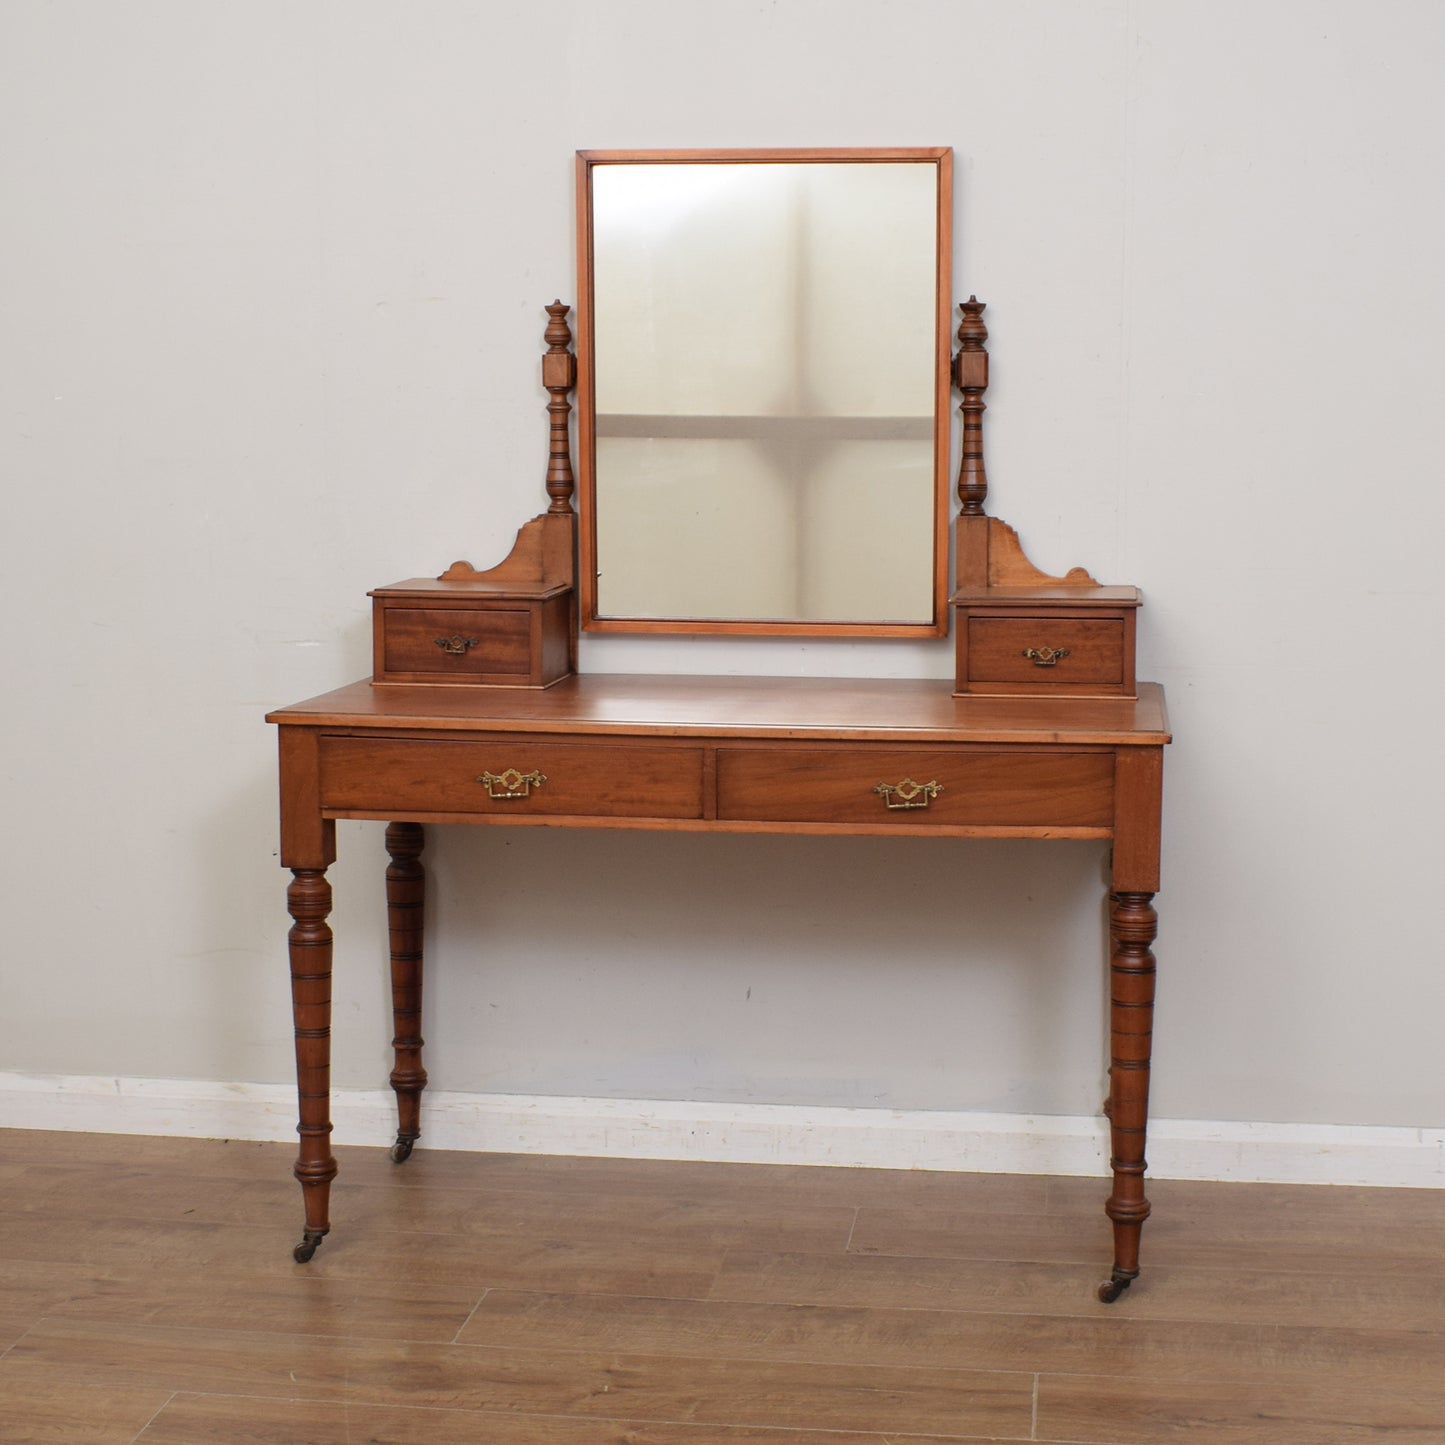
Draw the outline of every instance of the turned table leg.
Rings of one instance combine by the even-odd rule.
[[[393,1009],[395,1065],[390,1079],[398,1104],[398,1132],[390,1156],[397,1163],[407,1160],[420,1133],[420,1100],[428,1078],[422,1063],[423,918],[425,875],[420,859],[424,844],[423,828],[415,823],[395,822],[386,829],[386,847],[391,860],[386,876]]]
[[[1098,1289],[1099,1298],[1106,1303],[1114,1301],[1139,1274],[1140,1231],[1151,1210],[1144,1192],[1145,1155],[1156,964],[1151,949],[1157,930],[1157,916],[1152,906],[1152,892],[1117,892],[1113,894],[1110,917],[1111,953],[1110,1025],[1111,1041],[1110,1088],[1106,1111],[1110,1123],[1113,1188],[1104,1210],[1113,1223],[1115,1258],[1111,1278]]]
[[[296,1262],[308,1262],[329,1229],[329,1191],[338,1168],[330,1147],[330,1029],[332,961],[332,934],[327,922],[331,906],[331,889],[323,869],[297,868],[287,893],[288,910],[294,922],[288,934],[297,1068],[300,1149],[294,1172],[302,1186],[305,1215],[304,1236],[293,1252]]]

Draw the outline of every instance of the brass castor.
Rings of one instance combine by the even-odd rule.
[[[1117,1269],[1112,1270],[1111,1278],[1099,1286],[1097,1296],[1100,1301],[1107,1304],[1112,1303],[1129,1287],[1137,1276],[1138,1271],[1125,1271]]]
[[[298,1263],[305,1263],[310,1261],[324,1236],[325,1231],[318,1231],[304,1230],[301,1242],[296,1245],[293,1251],[293,1258]]]
[[[418,1136],[399,1133],[390,1151],[390,1158],[395,1163],[405,1162],[411,1155],[415,1141]]]

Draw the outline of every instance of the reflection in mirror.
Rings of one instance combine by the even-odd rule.
[[[602,630],[852,631],[942,630],[940,544],[947,487],[947,151],[932,150],[875,157],[766,152],[766,159],[582,155],[585,261],[580,318],[584,581],[594,584],[583,616]]]

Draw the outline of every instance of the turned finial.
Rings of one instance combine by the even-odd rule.
[[[987,493],[987,479],[984,460],[982,434],[983,394],[988,384],[988,356],[984,344],[989,334],[981,316],[986,306],[971,295],[969,301],[959,304],[962,315],[957,332],[960,349],[954,357],[953,380],[964,396],[959,408],[963,418],[961,458],[957,488],[963,516],[981,516]]]
[[[571,463],[568,420],[571,409],[567,397],[576,382],[576,360],[571,351],[572,334],[566,319],[569,306],[557,300],[545,308],[550,318],[544,334],[548,348],[542,359],[543,384],[550,394],[547,410],[549,414],[549,457],[545,488],[551,498],[548,513],[571,514],[575,481]]]

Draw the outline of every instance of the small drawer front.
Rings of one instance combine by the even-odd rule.
[[[1013,682],[1045,685],[1093,684],[1117,686],[1124,681],[1124,622],[1119,619],[1076,619],[1042,616],[1000,618],[974,617],[968,618],[968,679],[972,682]]]
[[[1112,819],[1113,761],[1112,754],[991,750],[863,749],[718,749],[718,818],[734,820],[928,826],[1107,827]]]
[[[521,817],[539,816],[694,818],[702,814],[702,752],[697,748],[619,747],[526,742],[344,737],[326,737],[321,741],[321,784],[325,809],[366,813],[427,812]]]
[[[386,673],[435,674],[439,679],[505,675],[526,676],[530,667],[531,614],[527,609],[481,608],[417,608],[389,606],[380,610],[378,621],[383,628],[382,662]]]

